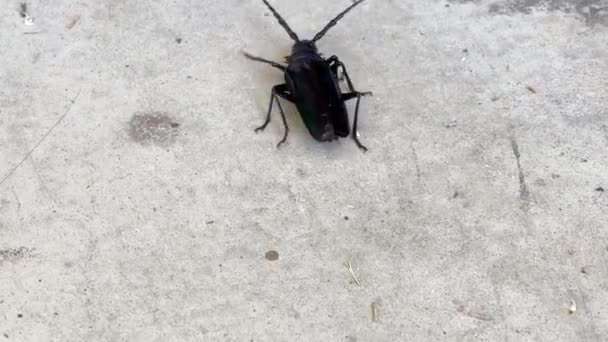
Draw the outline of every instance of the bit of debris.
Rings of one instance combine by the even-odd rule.
[[[577,250],[573,247],[570,247],[567,251],[570,256],[575,256],[577,254]]]
[[[596,188],[595,191],[600,192],[604,192],[605,191],[603,187],[599,186],[601,187]]]
[[[67,29],[70,30],[78,23],[81,17],[82,16],[78,15],[72,18],[72,19],[66,26]]]
[[[181,44],[182,42],[182,38],[178,37],[175,38],[176,43]]]
[[[571,302],[568,311],[569,314],[571,315],[575,313],[577,309],[577,306],[575,301],[571,299]]]
[[[588,271],[587,267],[581,267],[581,273],[587,275],[589,274]]]
[[[208,225],[215,223],[215,221],[214,220],[210,220],[205,223]]]
[[[378,322],[379,318],[379,304],[375,301],[371,303],[371,308],[372,322]]]
[[[352,277],[357,285],[360,286],[362,286],[361,285],[356,275],[355,274],[350,261],[349,261],[344,264],[347,268]]]
[[[268,261],[275,261],[279,259],[279,254],[278,252],[274,250],[269,250],[271,251],[266,252],[265,257]]]
[[[498,96],[493,96],[491,99],[492,102],[495,102],[499,100],[501,98]]]
[[[20,260],[32,258],[34,250],[23,246],[17,248],[12,248],[0,250],[0,266],[5,262],[9,262],[14,263]]]
[[[530,86],[526,86],[526,88],[530,93],[535,94],[537,93],[535,89]]]
[[[445,123],[444,122],[444,127],[449,129],[452,128],[457,127],[457,121],[455,120],[451,120],[449,121]]]
[[[24,21],[24,24],[30,26],[34,24],[34,18],[32,17],[28,14],[27,3],[26,4],[25,2],[20,4],[19,13],[21,17]]]
[[[27,11],[27,4],[25,3],[20,3],[19,13],[22,18],[26,18],[28,16]]]

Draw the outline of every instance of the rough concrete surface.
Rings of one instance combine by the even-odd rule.
[[[454,1],[368,0],[346,16],[318,45],[326,56],[336,54],[344,61],[357,88],[375,92],[362,101],[359,129],[369,153],[360,152],[351,139],[319,144],[311,138],[293,106],[284,102],[291,131],[285,146],[275,149],[284,131],[276,111],[269,128],[256,135],[252,130],[264,120],[271,86],[284,80],[279,70],[242,58],[241,49],[281,62],[291,49],[291,40],[259,0],[177,1],[31,1],[23,17],[15,0],[3,0],[0,13],[0,340],[26,341],[608,341],[608,37],[608,2],[604,0],[500,0]],[[273,0],[274,4],[301,37],[310,37],[351,2]]]

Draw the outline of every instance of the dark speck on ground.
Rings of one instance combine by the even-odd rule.
[[[270,261],[274,261],[278,260],[279,256],[279,254],[277,251],[271,250],[267,252],[266,251],[265,258]]]

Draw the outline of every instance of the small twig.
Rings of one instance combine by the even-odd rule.
[[[571,314],[571,315],[575,313],[577,309],[577,307],[576,303],[572,298],[571,301],[570,306],[568,310],[569,314]]]
[[[361,285],[356,275],[355,274],[351,264],[350,261],[349,261],[344,264],[347,268],[355,282],[358,286],[362,286]]]
[[[374,301],[371,305],[372,319],[373,322],[377,322],[379,318],[379,305],[378,303]]]

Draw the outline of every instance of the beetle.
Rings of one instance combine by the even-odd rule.
[[[290,102],[294,103],[311,136],[316,140],[322,142],[334,141],[341,137],[347,137],[351,132],[348,114],[345,104],[347,100],[356,99],[356,103],[352,131],[352,137],[358,147],[364,152],[368,149],[359,141],[357,128],[359,108],[361,97],[373,93],[356,91],[343,63],[334,55],[326,59],[318,51],[316,44],[344,15],[365,0],[356,1],[333,19],[310,40],[300,40],[298,36],[289,26],[283,18],[267,0],[262,0],[294,42],[290,55],[285,58],[287,65],[282,64],[243,52],[248,59],[268,64],[284,73],[285,84],[276,85],[272,88],[269,107],[265,122],[255,130],[256,133],[265,129],[270,122],[273,105],[275,100],[279,109],[285,130],[282,140],[276,145],[278,149],[287,139],[289,130],[283,109],[279,101],[279,97]],[[340,68],[347,84],[349,92],[343,94],[340,88],[338,73]]]

